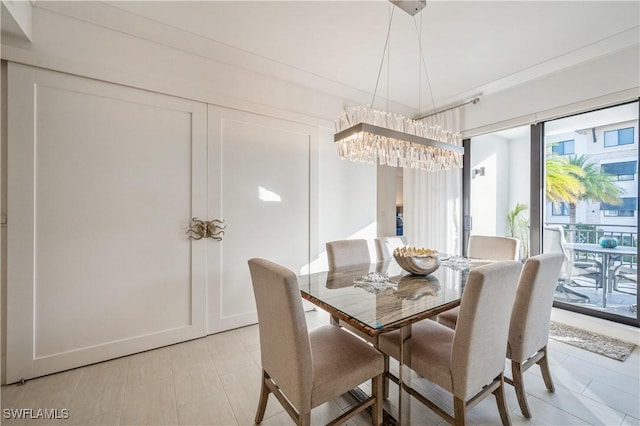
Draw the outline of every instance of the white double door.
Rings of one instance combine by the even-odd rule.
[[[257,322],[247,262],[250,257],[266,257],[297,270],[309,262],[310,151],[314,138],[314,127],[160,94],[10,63],[8,69],[8,132],[7,237],[6,357],[5,384],[194,338]],[[192,218],[225,220],[224,240],[189,240],[186,233]]]

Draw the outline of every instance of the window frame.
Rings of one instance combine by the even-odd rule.
[[[566,139],[568,140],[564,140],[551,143],[552,147],[551,146],[552,152],[553,154],[558,155],[575,155],[575,139]],[[566,146],[571,142],[572,152],[566,152]],[[562,147],[562,152],[558,152],[558,147]]]
[[[612,130],[604,131],[603,140],[603,147],[608,148],[627,145],[633,145],[635,142],[635,127],[632,126],[630,127],[621,128]],[[628,142],[620,143],[620,132],[624,131],[631,130],[631,140]],[[616,144],[607,144],[607,134],[613,134],[616,134]]]
[[[569,217],[570,215],[570,206],[568,203],[564,202],[560,202],[558,206],[557,207],[556,203],[551,203],[552,205],[551,212],[552,216],[557,217]],[[559,209],[560,213],[557,213]]]

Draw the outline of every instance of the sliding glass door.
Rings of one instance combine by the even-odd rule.
[[[474,137],[465,141],[465,153],[463,179],[464,248],[469,235],[475,234],[518,237],[522,242],[521,260],[533,255],[553,252],[564,253],[566,260],[556,288],[554,306],[639,327],[637,282],[638,260],[638,142],[639,102],[625,104],[526,126]]]
[[[515,237],[521,240],[521,249],[520,258],[525,259],[529,254],[529,221],[530,213],[529,206],[530,164],[529,160],[530,144],[529,125],[483,135],[472,138],[468,144],[466,155],[468,155],[468,177],[465,181],[468,189],[468,208],[465,213],[466,219],[465,230],[468,235],[502,236]]]
[[[557,306],[638,326],[637,304],[638,238],[638,102],[626,104],[545,122],[543,126],[540,149],[543,166],[543,193],[541,231],[541,247],[543,252],[563,252],[566,260],[556,291],[555,300]]]

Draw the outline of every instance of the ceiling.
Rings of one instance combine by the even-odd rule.
[[[378,108],[385,107],[386,97],[414,111],[426,112],[447,107],[479,95],[486,95],[628,48],[640,49],[640,1],[630,1],[427,1],[426,7],[414,17],[385,1],[262,1],[161,1],[147,2],[125,1],[107,2],[115,11],[155,22],[168,30],[185,32],[232,49],[235,53],[215,60],[237,61],[240,56],[258,58],[262,66],[254,70],[287,80],[293,75],[305,75],[304,84],[339,96],[343,93],[359,93],[360,100],[371,101],[379,70],[382,69],[375,103]],[[380,68],[389,20],[393,15],[388,55]]]

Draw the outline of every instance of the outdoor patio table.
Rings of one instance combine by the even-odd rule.
[[[577,251],[598,254],[602,256],[601,282],[603,283],[603,289],[602,306],[606,308],[607,298],[607,293],[612,291],[613,280],[609,266],[611,261],[615,261],[618,257],[626,255],[637,256],[638,252],[638,247],[618,246],[614,248],[604,248],[598,244],[582,243],[567,243],[566,247]]]

